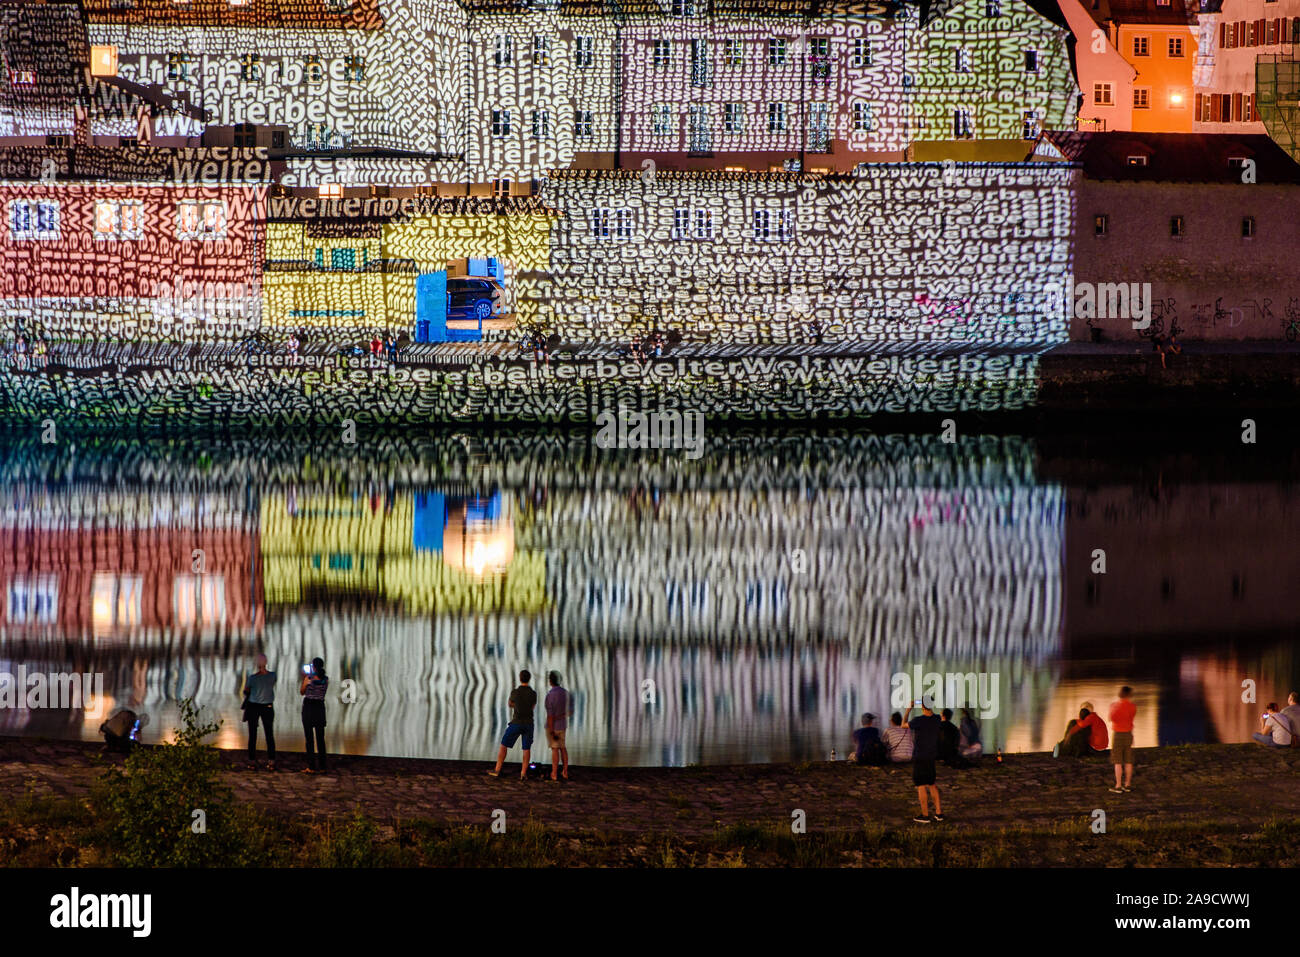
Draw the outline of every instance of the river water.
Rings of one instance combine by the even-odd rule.
[[[1292,469],[1242,471],[1183,449],[1098,456],[1072,441],[989,435],[944,443],[937,436],[755,432],[710,438],[698,459],[676,451],[600,451],[586,431],[361,438],[352,446],[327,437],[18,443],[1,451],[0,573],[7,600],[0,635],[0,689],[30,690],[32,674],[78,673],[101,692],[81,702],[2,699],[0,734],[95,740],[102,719],[120,706],[150,715],[143,741],[168,735],[187,696],[222,723],[218,744],[241,748],[240,679],[263,649],[277,674],[277,735],[281,749],[303,750],[297,682],[302,664],[319,654],[331,676],[327,744],[336,753],[485,760],[494,755],[517,670],[558,671],[576,703],[568,744],[577,764],[658,765],[816,760],[844,753],[862,711],[881,716],[937,675],[942,702],[976,710],[988,750],[1049,750],[1084,700],[1106,713],[1121,683],[1134,687],[1137,745],[1249,740],[1263,705],[1299,685],[1300,492]]]

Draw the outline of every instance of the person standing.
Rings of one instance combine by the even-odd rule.
[[[936,761],[938,757],[940,737],[940,719],[933,711],[933,700],[927,695],[921,699],[922,715],[910,721],[911,705],[904,714],[903,727],[911,729],[913,745],[912,752],[913,780],[917,790],[921,814],[913,819],[917,823],[943,822],[944,818],[941,812],[940,795],[936,782]],[[932,796],[935,809],[932,818],[929,813],[928,800]]]
[[[303,698],[302,719],[305,736],[307,766],[303,773],[315,773],[327,770],[326,749],[324,735],[326,723],[325,697],[329,681],[322,658],[316,656],[306,668],[299,688]]]
[[[499,777],[509,749],[522,737],[523,752],[520,779],[526,781],[534,732],[534,713],[537,700],[536,692],[530,687],[531,672],[523,669],[519,674],[520,685],[510,693],[508,705],[511,711],[511,719],[501,741],[495,768],[487,772],[490,776]]]
[[[568,780],[568,758],[566,742],[567,722],[573,715],[572,695],[560,685],[560,677],[557,671],[549,671],[548,678],[550,688],[544,700],[547,736],[552,755],[552,766],[551,781],[558,781],[557,772],[564,780]]]
[[[1133,730],[1137,707],[1131,699],[1132,689],[1126,685],[1119,690],[1119,700],[1112,704],[1110,711],[1110,723],[1112,734],[1111,747],[1115,773],[1115,785],[1109,789],[1113,793],[1130,793],[1134,768]]]
[[[275,674],[267,669],[267,656],[259,652],[255,659],[256,671],[246,676],[244,684],[244,717],[249,726],[248,733],[248,760],[250,769],[256,768],[256,748],[259,720],[264,730],[268,758],[267,769],[275,770],[276,751],[273,727],[274,715]]]

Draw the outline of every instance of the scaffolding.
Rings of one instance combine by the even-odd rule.
[[[1272,54],[1256,57],[1256,108],[1269,136],[1294,159],[1300,160],[1300,66],[1295,54]]]

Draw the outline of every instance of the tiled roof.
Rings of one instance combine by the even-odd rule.
[[[233,6],[228,0],[189,0],[179,3],[174,0],[82,0],[87,20],[94,23],[144,25],[234,27],[296,27],[318,29],[381,29],[384,22],[377,0],[353,0],[349,3],[332,3],[327,0],[250,0]]]
[[[1170,0],[1166,3],[1160,3],[1155,0],[1083,0],[1083,6],[1098,23],[1113,22],[1121,24],[1188,25],[1195,23],[1196,0],[1189,5],[1185,0]]]
[[[1300,166],[1268,136],[1263,134],[1201,134],[1047,131],[1042,136],[1060,151],[1067,160],[1081,164],[1085,178],[1093,180],[1203,183],[1243,183],[1242,166],[1232,160],[1250,159],[1255,163],[1255,183],[1300,183]],[[1129,157],[1145,157],[1145,163],[1133,163]]]
[[[827,18],[869,17],[893,19],[905,0],[695,0],[696,14],[702,18],[743,18],[790,17],[814,19]],[[474,13],[487,14],[521,14],[549,10],[561,17],[593,16],[628,19],[672,18],[671,0],[458,0],[462,7]],[[932,0],[939,3],[953,0]]]

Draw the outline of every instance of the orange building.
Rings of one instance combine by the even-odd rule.
[[[1076,61],[1082,98],[1079,114],[1080,131],[1192,132],[1195,115],[1195,71],[1199,46],[1197,15],[1183,0],[1062,0],[1062,8],[1076,38]]]

